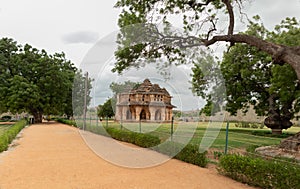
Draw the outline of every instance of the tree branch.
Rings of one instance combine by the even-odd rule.
[[[277,53],[278,49],[282,47],[281,45],[277,45],[273,43],[263,40],[254,36],[252,36],[244,34],[235,34],[231,35],[225,35],[215,36],[211,39],[209,40],[202,39],[202,41],[205,46],[209,46],[212,45],[217,42],[221,41],[239,43],[245,43],[249,45],[253,46],[271,55],[275,55]]]
[[[190,0],[187,4],[194,10],[196,11],[198,7],[199,8],[203,6],[206,6],[213,1],[211,0],[207,0],[206,3],[197,3],[196,0]]]
[[[228,33],[226,34],[231,35],[233,34],[234,26],[234,17],[233,8],[230,2],[230,0],[222,0],[222,1],[226,6],[226,8],[228,12],[229,16],[229,20]]]

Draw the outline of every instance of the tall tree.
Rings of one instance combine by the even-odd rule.
[[[17,44],[14,40],[6,38],[4,38],[0,40],[0,90],[0,112],[7,112],[8,110],[6,97],[10,86],[10,83],[8,79],[13,77],[15,72],[16,72],[17,65],[16,64],[18,57],[19,48]]]
[[[113,82],[110,84],[110,88],[114,94],[115,95],[119,93],[125,92],[129,92],[133,89],[137,89],[140,84],[141,83],[135,82],[133,82],[128,80],[123,83],[117,83]]]
[[[90,78],[87,78],[87,75],[82,73],[82,70],[78,70],[75,75],[73,81],[73,86],[71,92],[71,96],[73,97],[69,100],[72,100],[72,106],[68,106],[72,108],[67,111],[73,113],[72,115],[79,117],[83,116],[84,112],[85,109],[86,111],[88,106],[89,106],[91,99],[92,99],[90,95],[92,87],[92,81],[94,81]],[[86,97],[86,101],[87,103],[85,108],[84,106],[84,100]],[[85,90],[87,87],[87,94],[85,94]],[[86,82],[87,80],[87,86],[85,86]]]
[[[114,112],[112,105],[112,98],[109,98],[103,105],[99,105],[97,108],[97,113],[98,117],[102,118],[106,117],[110,118],[114,116],[115,115]]]
[[[288,63],[294,69],[299,80],[300,78],[300,46],[291,46],[273,41],[267,41],[257,36],[237,31],[235,27],[236,17],[236,13],[244,14],[242,9],[244,0],[202,0],[198,1],[194,0],[171,0],[167,1],[161,0],[119,0],[114,7],[120,8],[122,12],[119,17],[119,25],[121,29],[119,36],[119,47],[115,54],[117,61],[113,71],[121,72],[131,66],[142,66],[141,56],[152,59],[162,57],[164,54],[170,62],[177,60],[181,62],[185,54],[182,49],[200,46],[210,46],[218,42],[228,42],[232,45],[239,43],[247,44],[267,53],[271,56],[274,64]],[[185,35],[181,35],[177,32],[169,28],[170,24],[175,15],[181,18]],[[227,31],[224,31],[224,23],[217,22],[224,16],[228,17]],[[157,23],[161,23],[166,27],[158,27]],[[292,23],[295,20],[291,19]]]
[[[299,103],[300,87],[295,73],[291,66],[286,64],[282,65],[275,65],[271,63],[272,59],[268,54],[260,51],[256,48],[243,44],[237,44],[230,48],[228,52],[224,54],[223,60],[220,64],[226,87],[227,101],[226,108],[230,113],[235,114],[241,109],[245,112],[248,110],[250,104],[253,106],[258,116],[268,116],[265,120],[265,125],[272,129],[273,133],[281,133],[282,129],[286,129],[292,126],[291,120],[294,114],[299,112]],[[293,46],[299,44],[300,32],[299,24],[292,23],[288,20],[284,20],[281,25],[276,26],[276,30],[272,32],[267,31],[262,25],[252,22],[248,29],[247,33],[260,37],[266,40],[281,41],[281,43]],[[198,67],[206,63],[202,61],[193,69],[193,84],[194,90],[201,94],[203,93],[205,85],[209,80],[205,79],[202,73],[204,69]],[[208,100],[206,111],[207,112],[212,103]],[[286,28],[284,31],[279,28]],[[206,98],[211,98],[207,94]]]
[[[211,56],[212,53],[201,51],[200,53],[201,55],[191,62],[193,62],[192,72],[191,76],[192,78],[191,82],[192,86],[192,92],[198,96],[199,96],[206,100],[207,102],[203,108],[199,112],[201,115],[202,113],[208,116],[214,115],[221,110],[224,104],[226,92],[224,81],[218,62],[215,60],[218,58]]]
[[[66,60],[64,53],[57,53],[50,55],[44,50],[39,50],[27,44],[23,47],[17,44],[14,40],[6,38],[0,39],[0,78],[1,82],[0,87],[1,94],[0,101],[1,111],[8,111],[15,113],[27,112],[33,115],[36,123],[40,123],[42,120],[42,115],[56,114],[64,114],[70,105],[70,92],[72,89],[74,76],[77,69],[69,60]]]

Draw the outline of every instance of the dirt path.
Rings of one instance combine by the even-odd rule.
[[[24,188],[29,189],[41,189],[45,188],[54,189],[70,188],[75,189],[130,188],[199,188],[208,189],[210,188],[235,189],[252,188],[220,175],[211,170],[205,169],[176,160],[171,160],[161,165],[150,168],[136,169],[125,168],[114,165],[102,159],[89,149],[80,135],[77,129],[60,124],[42,124],[29,127],[23,130],[22,136],[18,141],[19,145],[13,149],[0,155],[0,189],[19,189]]]

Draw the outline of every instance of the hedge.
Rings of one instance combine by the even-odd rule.
[[[281,138],[286,138],[290,136],[292,136],[295,134],[289,133],[283,133],[279,135],[277,134],[272,134],[272,131],[270,130],[255,130],[250,133],[253,135],[268,137]]]
[[[273,188],[271,189],[282,188],[296,189],[300,188],[300,165],[284,162],[273,160],[267,160],[260,158],[238,155],[228,155],[222,156],[220,160],[219,165],[218,171],[222,174],[232,178],[238,181],[263,188]]]
[[[178,143],[171,141],[167,141],[153,148],[156,151],[182,161],[196,165],[202,167],[206,167],[208,163],[208,160],[206,156],[207,152],[200,152],[198,146],[189,144],[185,145],[180,143]]]
[[[117,140],[118,140],[134,144],[141,147],[148,148],[155,146],[160,144],[160,139],[156,136],[155,136],[148,134],[142,133],[138,133],[126,130],[122,130],[115,128],[107,128],[106,131],[111,137]]]
[[[76,124],[77,123],[73,120],[66,119],[60,118],[53,118],[53,120],[54,120],[61,123],[69,125],[76,127],[77,127]]]
[[[169,141],[162,144],[159,143],[161,143],[160,139],[156,136],[155,136],[148,134],[142,133],[138,133],[126,130],[122,130],[115,128],[107,128],[106,131],[112,138],[122,141],[131,143],[141,147],[147,148],[151,148],[151,149],[179,160],[196,165],[203,167],[206,167],[208,161],[206,157],[206,152],[202,153],[199,152],[199,147],[194,145],[189,144],[185,145],[178,143]]]
[[[191,144],[185,145],[179,143],[168,141],[161,144],[159,143],[161,143],[160,139],[156,136],[155,136],[148,134],[142,133],[138,133],[126,130],[122,130],[115,128],[107,128],[106,131],[112,138],[122,141],[131,143],[141,147],[147,148],[151,148],[151,149],[174,158],[182,161],[203,167],[206,167],[208,161],[206,157],[206,152],[200,153],[199,151],[199,147]],[[100,134],[102,133],[97,133]]]
[[[27,124],[26,120],[22,120],[18,122],[17,122],[1,135],[0,136],[0,152],[6,151],[7,150],[10,143],[14,140],[17,135]]]

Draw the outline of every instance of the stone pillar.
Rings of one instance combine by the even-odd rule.
[[[155,121],[155,116],[156,108],[154,107],[149,107],[150,115],[151,115],[150,119],[151,121]]]
[[[127,113],[128,107],[125,107],[125,105],[122,109],[122,113],[121,117],[122,115],[122,120],[126,120],[127,118]]]
[[[115,119],[118,121],[121,120],[122,114],[122,106],[117,106],[116,109],[115,115]]]
[[[161,121],[165,121],[166,119],[166,108],[164,107],[165,108],[161,108],[161,119],[162,117]]]
[[[140,107],[136,107],[136,121],[139,121],[140,119],[140,115],[142,108]]]
[[[166,108],[165,111],[166,112],[165,119],[167,122],[169,119],[169,110],[170,109]]]
[[[151,120],[151,115],[152,115],[148,107],[148,111],[146,108],[145,112],[146,110],[146,120]]]

